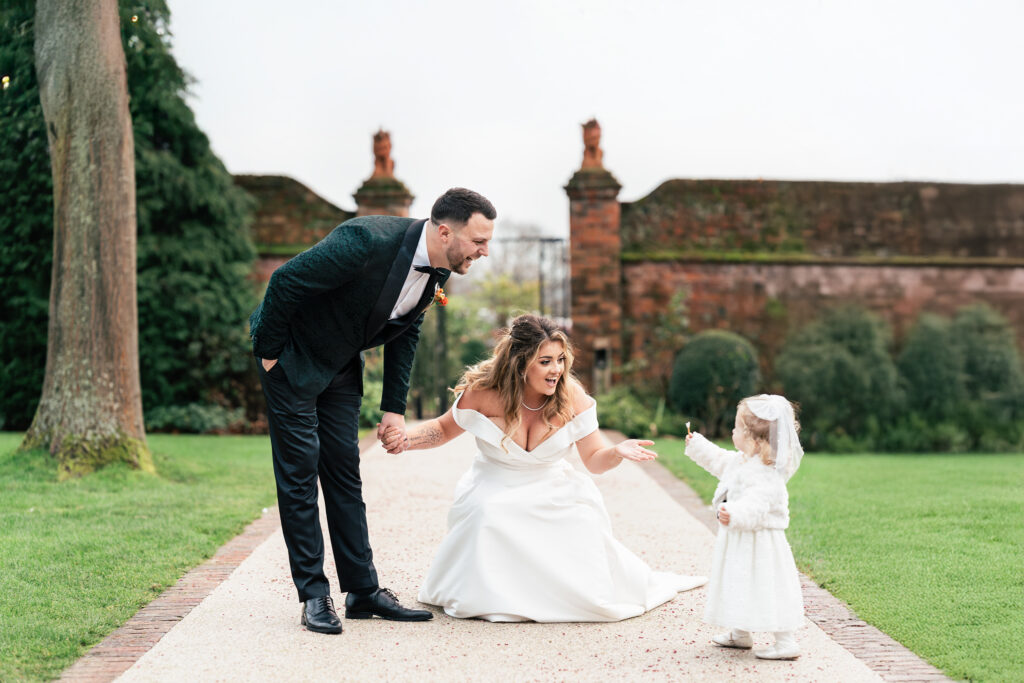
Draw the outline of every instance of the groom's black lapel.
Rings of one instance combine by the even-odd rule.
[[[437,269],[446,274],[441,276],[431,275],[420,299],[410,313],[413,319],[425,310],[435,297],[437,287],[443,287],[450,275],[450,271],[446,269]]]
[[[366,324],[364,347],[370,343],[387,322],[410,271],[413,258],[427,219],[421,219],[410,224],[406,231],[402,244],[389,272],[387,279]]]
[[[396,319],[386,321],[380,333],[365,346],[369,347],[384,345],[404,332],[408,327],[414,323],[434,299],[437,287],[443,285],[447,280],[451,272],[444,269],[437,269],[444,272],[444,275],[431,274],[423,293],[420,299],[412,309],[404,315]]]

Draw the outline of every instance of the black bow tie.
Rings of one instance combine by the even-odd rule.
[[[450,270],[443,268],[437,268],[429,266],[414,266],[415,271],[428,274],[437,278],[446,278],[452,274]]]

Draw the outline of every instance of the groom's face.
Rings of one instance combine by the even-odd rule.
[[[474,260],[483,256],[487,256],[489,252],[489,243],[493,236],[494,226],[493,221],[484,217],[482,213],[474,213],[466,224],[461,226],[443,223],[441,227],[442,238],[446,240],[445,251],[450,270],[459,274],[465,274]],[[447,233],[443,228],[448,228]]]

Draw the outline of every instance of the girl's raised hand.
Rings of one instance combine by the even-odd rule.
[[[656,452],[650,450],[646,447],[655,444],[650,440],[645,440],[629,439],[620,443],[615,446],[615,453],[621,458],[636,461],[643,461],[652,460],[658,457]]]

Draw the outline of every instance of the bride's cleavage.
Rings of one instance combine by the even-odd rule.
[[[539,412],[529,416],[524,415],[519,429],[519,433],[514,436],[522,438],[523,443],[514,437],[513,440],[523,450],[529,453],[533,452],[549,438],[557,428],[553,425],[548,425]]]

